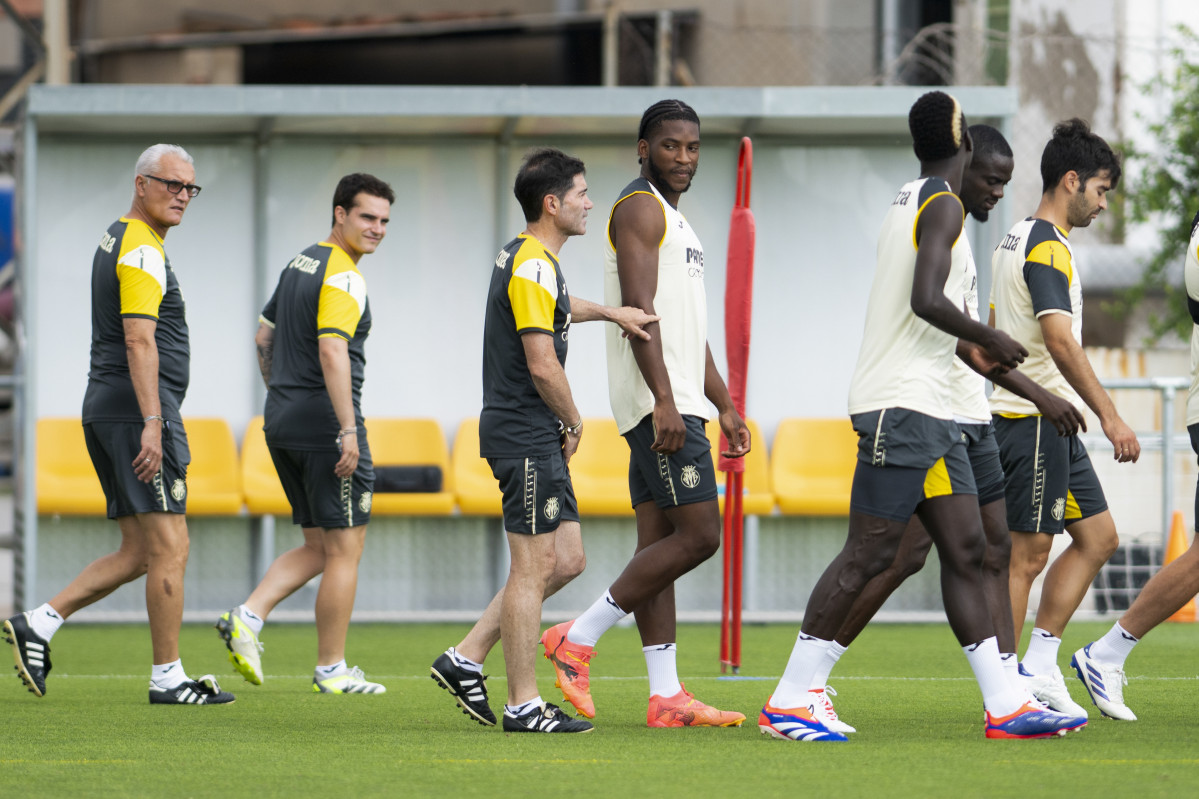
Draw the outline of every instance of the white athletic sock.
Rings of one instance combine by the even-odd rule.
[[[1118,666],[1122,668],[1128,656],[1140,640],[1126,631],[1117,621],[1110,630],[1101,638],[1091,644],[1089,652],[1090,656],[1105,663]]]
[[[673,643],[669,643],[643,647],[649,679],[650,697],[655,695],[665,698],[672,697],[680,693],[682,688],[678,678],[676,665],[677,645]]]
[[[1052,673],[1053,669],[1057,667],[1057,659],[1061,643],[1061,639],[1041,628],[1035,628],[1032,632],[1027,650],[1022,662],[1026,670],[1031,673],[1040,675]]]
[[[576,619],[567,634],[567,640],[575,644],[594,647],[600,637],[628,614],[616,604],[608,590],[596,602]]]
[[[985,708],[994,716],[1006,716],[1018,710],[1023,705],[1022,696],[1016,692],[1009,681],[999,656],[997,639],[993,636],[975,644],[962,648],[974,673],[983,696]]]
[[[544,704],[542,699],[539,695],[533,699],[515,706],[505,704],[505,711],[512,716],[519,716],[527,713],[535,708],[540,708]]]
[[[317,665],[315,669],[315,673],[318,679],[322,680],[348,673],[348,667],[345,660],[343,659],[337,663],[327,666]]]
[[[827,686],[831,671],[840,658],[847,650],[848,646],[842,646],[834,640],[830,642],[825,654],[817,669],[810,686],[810,690],[824,690]]]
[[[169,663],[152,666],[152,681],[160,688],[169,690],[180,685],[189,679],[181,664],[181,658]]]
[[[775,708],[784,709],[807,706],[807,695],[811,685],[813,676],[826,656],[826,650],[832,642],[810,636],[800,632],[784,672],[768,703]]]
[[[1001,653],[1000,657],[1004,670],[1006,676],[1011,686],[1019,690],[1023,688],[1019,675],[1019,659],[1015,653]]]
[[[253,612],[244,603],[236,609],[243,622],[251,629],[255,636],[259,635],[265,623],[265,620]]]
[[[445,652],[460,668],[477,673],[481,673],[483,667],[481,663],[477,663],[462,655],[452,646]]]
[[[47,602],[30,612],[29,621],[30,627],[34,633],[45,641],[49,641],[65,621]]]

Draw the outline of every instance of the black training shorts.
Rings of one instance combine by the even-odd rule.
[[[717,500],[717,486],[711,454],[711,443],[707,437],[704,420],[695,416],[683,416],[687,434],[684,445],[679,451],[669,455],[653,451],[651,447],[656,438],[652,415],[646,416],[624,436],[630,447],[629,485],[631,501],[634,508],[644,502],[653,500],[660,509]]]
[[[135,474],[133,462],[141,451],[141,436],[145,426],[142,422],[98,421],[84,424],[85,442],[107,501],[107,516],[111,519],[143,513],[156,512],[185,513],[187,493],[186,477],[190,454],[186,433],[181,422],[162,421],[162,464],[150,483],[141,482]]]

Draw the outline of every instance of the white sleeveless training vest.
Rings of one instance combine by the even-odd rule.
[[[659,328],[663,354],[676,406],[680,414],[708,418],[710,410],[704,392],[707,338],[707,314],[702,245],[684,216],[668,203],[649,181],[639,178],[626,187],[612,210],[629,196],[640,193],[652,195],[661,207],[665,220],[665,233],[659,245],[658,280],[653,311],[660,316]],[[654,400],[635,360],[629,340],[622,337],[618,325],[606,325],[606,344],[610,401],[614,417],[621,435],[630,430],[654,410]],[[614,245],[608,231],[605,254],[604,295],[606,305],[623,306]]]
[[[850,415],[891,408],[906,408],[938,419],[951,420],[954,414],[951,405],[951,373],[956,355],[956,337],[937,329],[914,314],[911,303],[917,248],[915,233],[920,214],[932,199],[947,194],[957,199],[945,181],[939,178],[922,178],[905,184],[896,196],[884,220],[877,246],[877,266],[870,292],[863,338],[849,393]],[[969,247],[965,234],[961,234],[952,248],[951,267],[946,283],[945,294],[960,308]]]

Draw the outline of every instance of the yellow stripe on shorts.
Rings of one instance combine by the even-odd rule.
[[[1066,501],[1064,516],[1064,520],[1076,520],[1082,518],[1081,510],[1075,498],[1072,493],[1068,491]]]
[[[928,470],[924,484],[924,495],[926,499],[934,497],[951,495],[954,493],[952,484],[944,458],[941,458]]]

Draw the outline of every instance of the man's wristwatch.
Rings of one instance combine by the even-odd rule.
[[[564,427],[564,433],[577,437],[581,434],[583,423],[581,418],[575,424]]]

